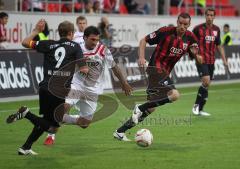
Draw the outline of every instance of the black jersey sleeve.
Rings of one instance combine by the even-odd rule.
[[[193,31],[193,34],[197,37],[199,37],[199,30],[198,32],[199,28],[198,30],[199,26],[197,26],[193,29],[192,33]]]
[[[167,29],[166,28],[168,27],[163,27],[149,34],[145,37],[146,42],[151,45],[158,44],[163,37],[164,39],[164,37],[166,33]]]
[[[76,51],[76,56],[77,64],[79,67],[86,66],[86,60],[84,59],[82,50],[79,44],[77,44],[75,49]]]
[[[50,47],[50,41],[48,40],[44,40],[40,41],[36,41],[35,49],[39,52],[41,53],[45,53],[49,51]]]

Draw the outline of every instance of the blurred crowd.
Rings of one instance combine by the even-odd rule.
[[[19,11],[28,11],[45,12],[43,11],[52,12],[75,12],[92,14],[107,13],[111,13],[132,14],[150,14],[151,8],[151,4],[147,2],[141,3],[136,2],[138,1],[132,0],[60,0],[62,1],[56,0],[51,0],[47,1],[39,0],[19,0],[18,5]]]

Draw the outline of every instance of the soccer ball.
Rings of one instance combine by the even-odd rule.
[[[145,129],[140,129],[140,131],[139,129],[135,135],[135,141],[137,145],[143,147],[147,147],[151,145],[153,141],[153,136],[151,132],[149,131],[151,130]]]

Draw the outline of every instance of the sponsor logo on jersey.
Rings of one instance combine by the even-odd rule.
[[[207,41],[215,41],[215,36],[206,36],[205,39]]]
[[[183,49],[186,50],[188,46],[188,44],[187,43],[183,43]]]
[[[178,48],[172,47],[171,47],[170,51],[172,52],[170,53],[177,54],[182,54],[183,52],[183,50]]]
[[[156,33],[154,32],[150,34],[150,39],[152,39],[156,37]]]
[[[218,32],[217,31],[213,31],[214,36],[217,36],[218,34]]]

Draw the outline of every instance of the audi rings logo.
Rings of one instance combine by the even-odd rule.
[[[183,52],[183,50],[178,48],[172,47],[171,47],[170,51],[172,52],[170,53],[178,54],[182,54]]]
[[[207,41],[215,41],[215,37],[213,36],[206,36],[205,39]]]

